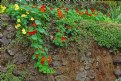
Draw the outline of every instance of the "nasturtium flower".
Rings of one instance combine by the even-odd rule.
[[[32,20],[33,22],[34,18],[32,16],[30,20]]]
[[[18,4],[16,4],[14,5],[15,9],[16,10],[20,9],[19,8]]]
[[[6,9],[6,7],[1,5],[0,4],[0,9],[1,9],[0,13],[3,13]]]
[[[23,27],[22,32],[22,34],[26,34],[26,31]]]
[[[27,16],[28,15],[22,14],[21,17],[23,17],[23,18]]]
[[[68,12],[69,10],[69,8],[66,8],[65,11]]]
[[[42,6],[41,5],[40,10],[41,12],[45,12],[45,5],[43,3]]]
[[[65,16],[61,10],[62,9],[57,9],[57,14],[59,18],[60,19],[64,17],[65,17]]]
[[[50,10],[53,10],[52,6],[51,8],[50,6]]]
[[[48,60],[48,64],[50,64],[51,60],[51,57],[49,55],[47,59]]]
[[[27,11],[26,14],[29,14],[29,11]]]
[[[38,59],[39,55],[40,54],[36,54],[36,59]]]
[[[17,19],[17,22],[21,22],[21,20],[19,19]]]
[[[61,39],[62,42],[66,41],[68,39],[64,36],[62,36]]]
[[[31,32],[28,32],[29,35],[33,35],[37,33],[37,30],[35,30]]]
[[[33,21],[32,26],[36,27],[38,25],[34,22]]]
[[[46,58],[44,56],[41,58],[41,62],[39,62],[43,65],[44,65]]]
[[[15,28],[18,29],[21,25],[22,24],[19,24],[15,25]]]
[[[95,10],[93,7],[91,10],[92,13],[96,11]]]

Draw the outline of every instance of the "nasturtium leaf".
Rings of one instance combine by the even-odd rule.
[[[48,48],[45,47],[45,51],[48,52]]]
[[[35,22],[37,25],[41,25],[41,24],[40,20],[35,20]]]
[[[37,40],[37,35],[33,35],[30,37],[34,40]]]
[[[42,44],[43,44],[43,40],[41,39],[39,39],[39,43]]]
[[[32,59],[36,59],[36,56],[34,55],[33,54]]]
[[[47,33],[44,29],[39,27],[38,30],[40,33],[47,35]]]
[[[31,47],[38,48],[39,45],[37,43],[33,43],[32,42]]]

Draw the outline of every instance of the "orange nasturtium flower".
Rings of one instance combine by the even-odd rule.
[[[83,15],[85,13],[83,12],[79,12],[80,15]]]
[[[91,10],[92,13],[96,11],[95,10],[93,7]]]
[[[62,42],[66,41],[68,39],[66,37],[62,36],[61,39]]]
[[[32,7],[36,8],[37,6],[35,3]]]
[[[39,55],[40,54],[36,54],[36,59],[38,59]]]
[[[33,35],[37,33],[37,30],[35,30],[31,32],[28,32],[29,35]]]
[[[51,12],[53,9],[51,6],[50,8]]]
[[[85,13],[86,14],[88,15],[88,10],[86,10]]]
[[[49,55],[48,57],[47,61],[48,59],[48,63],[49,65],[51,61],[51,57]]]
[[[42,6],[41,5],[40,10],[41,12],[45,12],[45,5],[43,3]]]
[[[72,28],[70,27],[72,26],[67,26],[68,29]]]
[[[59,18],[60,19],[64,17],[64,15],[62,11],[60,10],[62,9],[57,9],[57,14]]]
[[[34,22],[33,21],[32,26],[36,27],[38,25]]]
[[[41,59],[41,64],[44,65],[45,59],[44,55]]]
[[[66,8],[65,11],[68,12],[69,10],[69,8]]]

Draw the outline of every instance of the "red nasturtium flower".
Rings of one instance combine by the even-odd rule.
[[[91,10],[92,13],[96,11],[95,10],[93,7]]]
[[[38,59],[39,55],[40,54],[36,54],[36,59]]]
[[[61,39],[62,42],[66,41],[68,39],[66,37],[62,36]]]
[[[45,5],[43,3],[42,6],[41,5],[40,10],[41,12],[45,12]]]
[[[44,61],[41,61],[41,64],[44,65]]]
[[[32,26],[36,27],[38,25],[34,22],[33,21]]]
[[[51,8],[50,6],[50,10],[53,10],[52,6]]]
[[[35,7],[36,9],[37,5],[35,4],[31,7]]]
[[[49,65],[51,61],[51,57],[49,55],[48,57],[47,61],[48,59],[48,63]]]
[[[67,26],[68,29],[72,28],[70,27],[72,26]]]
[[[43,47],[42,49],[43,53],[45,51]]]
[[[57,14],[60,19],[64,17],[64,15],[61,10],[62,9],[57,9]]]
[[[68,12],[69,10],[69,8],[66,8],[65,11]]]
[[[76,8],[76,12],[79,13],[79,10],[77,9]]]
[[[28,32],[29,35],[33,35],[37,33],[37,30],[35,30],[31,32]]]
[[[107,16],[110,16],[110,14],[107,14]]]
[[[88,15],[88,10],[86,10],[85,13],[86,14]]]
[[[43,66],[46,59],[44,56],[41,58],[41,63]],[[51,61],[51,57],[49,55],[47,59],[48,63],[49,65]]]
[[[90,16],[92,16],[92,14],[87,14]]]
[[[41,64],[44,65],[45,59],[44,55],[41,59]]]
[[[83,12],[78,13],[81,15],[82,15],[85,13]]]
[[[58,8],[57,13],[60,18],[63,14],[60,8],[59,10]]]

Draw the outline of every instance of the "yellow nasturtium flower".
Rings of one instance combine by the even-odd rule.
[[[3,13],[6,9],[6,7],[1,5],[0,6],[0,13]]]
[[[16,27],[14,28],[18,29],[19,26],[20,28],[21,24],[18,24],[14,26]]]
[[[21,20],[19,19],[17,19],[17,22],[21,22]]]
[[[20,9],[19,8],[18,4],[16,4],[14,5],[15,9],[16,10]]]
[[[23,18],[27,16],[28,15],[22,14],[21,17],[23,17]]]
[[[26,34],[26,31],[23,27],[22,32],[22,34]]]
[[[29,14],[28,10],[26,13],[27,14]]]
[[[34,19],[32,16],[31,18],[32,22]]]

